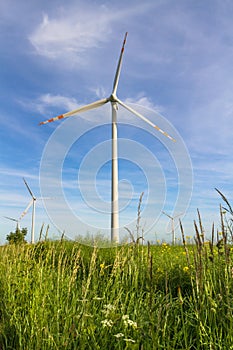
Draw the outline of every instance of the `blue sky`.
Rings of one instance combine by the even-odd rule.
[[[135,231],[139,195],[144,192],[141,223],[147,239],[161,239],[170,240],[169,221],[162,211],[174,216],[182,212],[182,221],[187,235],[193,236],[193,220],[197,219],[196,208],[200,210],[207,236],[211,230],[212,222],[219,226],[219,206],[221,199],[213,188],[219,188],[231,202],[233,169],[232,161],[233,91],[232,67],[233,45],[233,3],[229,1],[153,1],[66,1],[31,1],[1,0],[0,5],[1,82],[0,87],[1,160],[0,167],[1,190],[0,194],[1,242],[5,241],[6,236],[16,225],[2,216],[18,218],[30,201],[30,196],[23,182],[24,176],[36,196],[51,197],[51,200],[38,200],[36,210],[36,239],[42,223],[50,224],[50,237],[57,237],[63,229],[69,238],[73,238],[79,234],[102,232],[109,236],[110,166],[110,130],[111,112],[109,104],[94,111],[38,127],[39,122],[110,95],[117,63],[125,31],[129,32],[126,44],[118,90],[118,95],[121,100],[128,103],[177,139],[175,144],[121,107],[118,112],[119,130],[119,172],[121,237],[127,234],[124,225]],[[30,240],[31,214],[30,210],[21,222],[21,227],[28,227]]]

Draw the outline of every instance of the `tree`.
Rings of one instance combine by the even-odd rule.
[[[27,234],[27,228],[21,228],[23,229],[16,228],[15,232],[11,232],[7,235],[6,239],[9,243],[10,244],[22,244],[26,243],[25,237]]]

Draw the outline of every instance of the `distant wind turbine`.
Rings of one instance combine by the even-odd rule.
[[[119,241],[119,219],[118,214],[119,210],[118,205],[118,159],[117,136],[117,114],[118,104],[138,117],[143,120],[157,130],[170,139],[170,140],[175,141],[169,134],[161,129],[141,114],[121,101],[117,96],[117,91],[119,79],[122,63],[122,59],[127,36],[127,32],[126,32],[123,43],[115,75],[112,92],[110,96],[106,98],[99,100],[63,114],[47,120],[40,123],[39,125],[45,124],[68,117],[87,111],[100,107],[109,102],[111,103],[112,109],[112,179],[111,202],[111,241],[118,243]]]
[[[36,202],[37,200],[46,199],[52,199],[48,197],[38,197],[40,198],[35,197],[35,196],[31,190],[25,179],[23,177],[23,180],[32,198],[28,205],[22,214],[21,213],[20,220],[27,214],[27,213],[31,206],[32,206],[32,216],[31,233],[31,243],[34,243],[35,224],[35,210]]]
[[[24,212],[22,213],[21,218],[23,218],[26,214],[32,205],[32,216],[31,233],[31,243],[34,243],[34,239],[35,225],[35,204],[37,199],[34,195],[29,186],[24,178],[23,179],[23,180],[28,190],[28,191],[32,198]]]
[[[172,240],[172,244],[175,245],[175,239],[176,241],[175,232],[174,219],[182,215],[184,213],[177,214],[177,215],[173,217],[165,212],[163,211],[162,213],[171,219],[171,224]]]

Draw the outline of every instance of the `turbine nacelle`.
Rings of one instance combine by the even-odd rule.
[[[109,102],[117,102],[118,98],[117,99],[116,93],[112,93],[108,99]]]

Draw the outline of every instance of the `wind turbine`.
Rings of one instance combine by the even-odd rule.
[[[28,190],[28,191],[32,198],[28,205],[22,214],[20,218],[21,220],[24,217],[32,205],[32,216],[31,233],[31,243],[34,243],[34,239],[35,225],[35,204],[37,199],[34,195],[29,186],[24,178],[23,179],[23,180]]]
[[[25,179],[23,177],[23,180],[32,198],[28,205],[24,211],[21,215],[19,220],[21,220],[27,213],[31,206],[32,206],[32,216],[31,233],[31,243],[34,243],[34,239],[35,225],[35,210],[36,202],[37,200],[46,199],[53,199],[49,197],[38,197],[40,198],[35,197],[35,196],[31,190]]]
[[[171,219],[171,224],[172,240],[172,244],[175,245],[175,234],[174,219],[176,218],[183,214],[184,213],[177,214],[177,215],[173,217],[165,212],[163,212],[165,211],[161,212]]]
[[[102,99],[78,108],[69,112],[60,115],[42,122],[39,125],[45,124],[68,117],[87,111],[100,107],[109,102],[111,103],[112,111],[112,177],[111,200],[111,241],[118,243],[119,241],[119,236],[118,197],[118,159],[117,136],[117,114],[118,104],[138,117],[143,120],[157,130],[170,139],[170,140],[175,141],[169,134],[161,129],[141,114],[121,101],[117,96],[117,91],[121,69],[122,63],[122,59],[127,36],[128,33],[126,32],[123,43],[115,75],[112,92],[110,96],[106,98]]]

